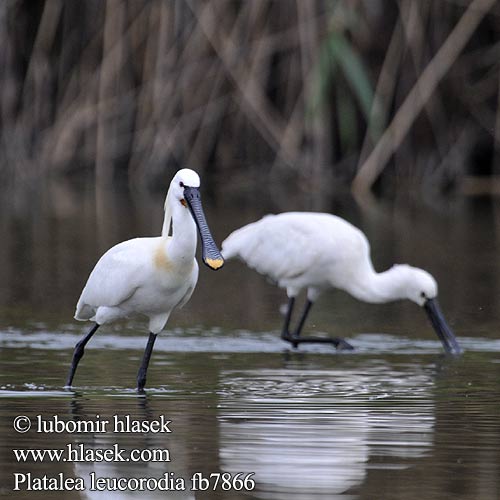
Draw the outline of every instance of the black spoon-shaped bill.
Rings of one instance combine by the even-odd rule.
[[[184,189],[184,199],[185,199],[198,228],[201,240],[202,248],[202,260],[207,266],[214,270],[220,269],[224,264],[224,260],[217,246],[214,241],[210,231],[203,211],[199,189],[195,187],[186,186]]]
[[[453,354],[457,355],[462,353],[462,350],[453,332],[447,323],[436,299],[429,299],[425,302],[424,307],[435,330],[444,347],[445,351],[449,354]]]

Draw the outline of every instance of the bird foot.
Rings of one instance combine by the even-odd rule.
[[[146,383],[146,379],[145,378],[139,379],[138,377],[137,384],[137,392],[140,394],[145,392],[144,388]]]
[[[354,350],[354,347],[349,343],[343,339],[341,338],[336,338],[336,343],[337,341],[336,348],[338,350]]]
[[[329,343],[335,346],[337,350],[354,350],[354,347],[342,338],[332,337],[299,337],[294,335],[288,334],[284,334],[280,337],[285,341],[290,342],[294,348],[297,348],[299,344],[304,343]]]

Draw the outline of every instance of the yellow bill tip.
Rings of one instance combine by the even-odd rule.
[[[224,265],[224,259],[220,258],[213,259],[209,258],[206,258],[205,263],[211,268],[215,270],[219,269],[220,268]]]

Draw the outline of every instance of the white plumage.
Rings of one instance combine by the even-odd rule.
[[[198,279],[198,265],[195,257],[197,242],[197,226],[201,237],[204,262],[214,270],[223,266],[223,260],[212,238],[204,217],[199,194],[200,179],[194,171],[182,168],[173,178],[165,202],[165,215],[161,237],[136,238],[115,245],[100,258],[90,275],[76,307],[75,319],[95,321],[96,325],[76,346],[67,384],[71,385],[76,368],[85,346],[100,325],[133,315],[143,315],[149,319],[150,337],[138,377],[138,387],[141,391],[144,386],[146,373],[156,335],[164,328],[173,309],[184,305],[190,298]]]
[[[176,258],[174,248],[177,241],[171,237],[159,237],[155,238],[137,238],[120,243],[108,250],[100,259],[91,273],[76,307],[75,320],[90,320],[102,325],[124,317],[141,314],[149,318],[149,330],[156,335],[163,329],[172,310],[185,304],[191,296],[198,279],[198,263],[187,247],[183,258]],[[191,215],[187,213],[186,230],[192,231],[196,240],[196,228],[189,227],[193,223]]]
[[[311,305],[326,289],[338,288],[365,302],[380,303],[403,299],[409,299],[426,309],[446,350],[450,352],[461,352],[458,344],[439,310],[435,299],[437,295],[437,283],[427,271],[406,265],[396,265],[384,272],[378,273],[374,270],[370,257],[370,246],[364,234],[357,228],[340,217],[323,213],[289,212],[277,215],[269,215],[256,222],[247,225],[231,233],[222,244],[222,253],[226,259],[239,258],[252,268],[276,282],[278,286],[285,289],[290,300],[282,337],[296,346],[302,342],[322,342],[329,341],[344,348],[351,347],[340,339],[308,338],[300,337],[300,333]],[[288,331],[295,298],[303,288],[307,290],[308,303],[295,334]]]

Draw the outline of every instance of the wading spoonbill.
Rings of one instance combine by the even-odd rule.
[[[448,325],[437,303],[438,286],[435,280],[427,271],[407,265],[398,265],[379,273],[374,270],[370,257],[370,248],[367,238],[360,230],[342,218],[323,213],[289,212],[276,215],[269,215],[232,232],[222,244],[222,254],[226,260],[236,257],[286,290],[289,300],[281,337],[296,347],[301,343],[331,343],[339,349],[353,349],[345,340],[337,338],[304,337],[300,335],[311,306],[323,291],[333,288],[342,289],[359,300],[370,303],[382,303],[404,299],[409,299],[425,309],[446,353],[459,354],[461,349],[452,331]],[[295,330],[290,333],[290,322],[296,297],[302,289],[308,290],[305,308]]]
[[[197,173],[189,169],[183,169],[178,171],[171,182],[164,205],[165,213],[161,237],[136,238],[115,245],[102,256],[92,271],[77,303],[75,319],[95,321],[95,326],[76,344],[66,385],[71,386],[79,362],[84,353],[84,348],[100,326],[118,319],[138,314],[149,317],[149,337],[137,378],[137,390],[142,391],[145,385],[148,366],[157,334],[164,328],[173,309],[184,305],[191,297],[198,278],[198,265],[195,257],[197,242],[197,227],[201,238],[203,262],[213,270],[223,267],[224,261],[212,237],[204,216],[199,192],[200,180]]]

